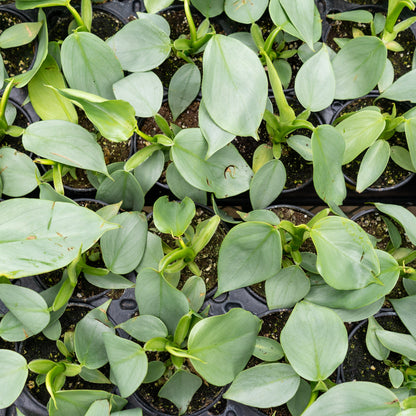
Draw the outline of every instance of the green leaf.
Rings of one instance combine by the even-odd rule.
[[[301,416],[303,412],[306,408],[308,406],[312,391],[311,386],[306,380],[301,379],[300,382],[299,387],[295,395],[288,401],[287,406],[292,416]]]
[[[105,289],[125,289],[129,288],[134,287],[134,283],[128,279],[120,275],[110,272],[104,276],[89,274],[84,272],[84,276],[87,281],[91,284],[98,287]]]
[[[237,22],[248,24],[253,23],[259,19],[263,14],[267,8],[268,2],[267,0],[259,0],[255,2],[248,2],[244,0],[225,0],[224,7],[225,12],[230,19]]]
[[[144,0],[144,4],[147,12],[150,13],[156,13],[165,8],[166,8],[172,4],[174,0]]]
[[[409,211],[405,208],[401,206],[390,204],[375,203],[376,208],[383,213],[391,217],[397,221],[404,229],[407,236],[413,244],[416,244],[416,217]]]
[[[166,326],[160,319],[155,316],[149,315],[139,315],[141,316],[134,317],[118,325],[118,328],[121,328],[134,338],[142,342],[146,342],[153,338],[157,338],[158,337],[163,338],[167,337],[168,333]]]
[[[96,198],[111,204],[112,203],[116,203],[123,201],[121,206],[123,209],[135,211],[141,211],[144,205],[144,194],[137,179],[129,172],[122,170],[117,170],[111,174],[111,178],[106,177],[97,189]]]
[[[107,170],[102,149],[92,134],[82,127],[68,121],[60,120],[46,120],[33,123],[28,126],[25,131],[22,138],[23,144],[26,149],[44,158],[52,160],[66,165],[99,172],[107,175]]]
[[[208,150],[206,156],[206,160],[210,157],[218,150],[225,146],[232,141],[235,137],[235,135],[226,131],[216,124],[211,117],[208,112],[206,108],[203,100],[201,99],[199,109],[199,124],[202,134],[204,138],[208,144]]]
[[[56,408],[52,399],[48,403],[49,416],[65,416],[69,415],[74,416],[85,416],[85,414],[93,403],[98,400],[109,400],[110,402],[111,409],[116,412],[122,409],[128,401],[120,397],[109,392],[97,390],[62,390],[55,393]]]
[[[110,100],[114,99],[114,95],[112,87],[114,83],[123,78],[123,72],[120,63],[109,46],[97,36],[91,33],[83,32],[75,32],[65,38],[61,50],[62,69],[70,87],[76,89],[91,93]]]
[[[302,415],[305,416],[347,416],[360,415],[383,416],[396,416],[400,409],[400,404],[396,395],[388,389],[380,384],[367,382],[354,381],[340,384],[333,387],[315,401]]]
[[[287,145],[298,153],[307,161],[311,161],[313,160],[312,151],[311,139],[309,137],[301,135],[294,135],[287,138]]]
[[[129,102],[134,108],[136,117],[152,117],[157,113],[161,106],[163,98],[163,87],[162,83],[157,75],[150,71],[148,72],[133,73],[125,77],[113,84],[114,93],[117,99]]]
[[[152,361],[148,363],[148,371],[144,380],[143,379],[143,383],[151,383],[158,380],[158,379],[162,377],[166,369],[165,365],[163,362],[159,361]]]
[[[339,51],[337,55],[332,61],[333,69],[335,74],[336,84],[335,99],[353,99],[367,94],[377,85],[384,71],[387,57],[387,50],[383,42],[379,38],[371,36],[362,36],[351,40]]]
[[[0,48],[3,49],[9,48],[13,48],[27,44],[34,40],[39,32],[42,26],[42,22],[25,22],[23,23],[18,23],[2,31],[0,38]]]
[[[366,10],[353,10],[351,11],[342,12],[340,13],[328,14],[327,17],[334,20],[350,21],[360,23],[370,23],[373,21],[373,17],[372,13]]]
[[[111,369],[111,376],[113,381],[119,389],[121,397],[127,397],[134,393],[145,378],[147,371],[147,358],[145,353],[141,346],[134,342],[120,337],[113,334],[107,333],[103,335],[105,347]]]
[[[280,344],[274,339],[261,336],[257,336],[255,348],[253,355],[263,361],[271,362],[281,360],[284,356],[284,352]]]
[[[308,45],[312,50],[314,44],[316,28],[315,17],[315,13],[316,7],[314,1],[310,0],[302,0],[294,2],[290,0],[280,0],[280,3],[287,15],[290,21],[299,33],[299,38],[308,44]]]
[[[104,262],[107,268],[114,273],[125,274],[134,270],[140,262],[144,253],[147,233],[147,221],[144,215],[138,212],[124,212],[112,218],[112,222],[120,224],[120,228],[111,231],[102,236],[100,243],[101,249]]]
[[[182,289],[182,291],[188,299],[190,305],[190,309],[196,312],[200,310],[204,302],[206,293],[206,286],[204,281],[201,277],[197,276],[190,276],[186,281]]]
[[[77,256],[79,249],[82,245],[82,252],[87,250],[107,231],[118,226],[106,222],[92,211],[74,204],[33,199],[11,199],[0,203],[0,263],[1,267],[0,274],[15,278],[39,274],[58,269],[67,265]]]
[[[373,357],[381,361],[385,360],[389,356],[390,350],[388,349],[381,343],[376,334],[377,330],[383,329],[382,327],[376,320],[373,316],[368,318],[368,326],[366,336],[366,345],[368,350]]]
[[[134,170],[134,176],[139,183],[142,189],[145,195],[153,186],[161,176],[164,168],[165,160],[163,152],[160,150],[156,150],[154,153],[138,166]]]
[[[190,224],[195,214],[195,204],[191,199],[187,197],[182,201],[169,201],[168,196],[164,196],[157,199],[153,208],[153,218],[156,228],[161,232],[177,237],[183,235]]]
[[[245,370],[238,375],[224,395],[225,398],[251,406],[263,408],[279,406],[285,403],[293,397],[299,386],[300,378],[295,372],[289,364],[272,363],[259,365]]]
[[[2,147],[0,150],[0,177],[2,184],[2,192],[6,195],[13,197],[17,197],[25,195],[36,189],[40,175],[39,170],[30,157],[25,154],[8,147]]]
[[[230,230],[224,239],[220,249],[218,263],[218,289],[216,295],[235,289],[248,286],[268,279],[276,275],[280,269],[282,253],[281,241],[279,232],[274,226],[261,222],[246,222],[238,225]]]
[[[393,388],[399,388],[402,384],[404,380],[404,376],[402,372],[399,369],[391,368],[389,370],[389,378]]]
[[[208,204],[207,203],[207,195],[206,191],[201,190],[193,186],[185,180],[176,167],[174,163],[171,163],[166,170],[166,180],[170,190],[177,198],[182,200],[186,197],[190,197],[194,201],[204,205]],[[164,164],[164,158],[163,161]]]
[[[0,408],[3,409],[13,404],[20,394],[25,385],[28,374],[27,362],[24,357],[12,350],[0,349],[0,378],[2,386],[0,393]]]
[[[348,336],[343,322],[335,312],[327,308],[312,304],[308,302],[302,301],[296,305],[281,333],[280,340],[284,351],[289,362],[297,373],[304,378],[310,381],[326,380],[332,373],[343,361],[347,352],[348,346]],[[319,337],[315,335],[319,333]]]
[[[161,319],[165,324],[168,329],[170,334],[173,334],[176,327],[181,317],[189,312],[189,304],[184,294],[180,291],[169,284],[161,274],[154,270],[147,268],[140,271],[137,277],[135,296],[141,315],[153,315]]]
[[[344,178],[342,171],[342,160],[345,148],[344,140],[342,136],[334,127],[327,125],[321,125],[314,130],[311,141],[313,160],[313,180],[315,189],[320,198],[327,203],[333,203],[340,206],[346,196],[346,188]]]
[[[341,318],[345,322],[357,322],[366,319],[375,314],[379,311],[383,304],[385,299],[386,298],[382,297],[370,304],[356,309],[346,309],[332,308]],[[365,290],[364,288],[360,290]]]
[[[405,129],[406,139],[409,151],[411,161],[414,169],[412,170],[416,169],[416,119],[412,118],[411,119],[406,121],[405,124]]]
[[[90,120],[103,136],[109,140],[116,142],[127,141],[133,134],[137,124],[133,107],[127,102],[120,100],[106,100],[93,94],[73,89],[63,89],[58,90],[60,94],[69,99],[83,109]]]
[[[175,404],[179,411],[179,415],[184,414],[194,395],[202,384],[201,378],[196,375],[184,370],[177,370],[162,387],[158,393],[158,396],[168,400]]]
[[[293,265],[288,267],[282,268],[276,275],[265,282],[265,291],[267,303],[269,309],[284,308],[293,307],[295,304],[306,296],[310,289],[310,281],[301,267]]]
[[[253,352],[261,321],[254,315],[247,311],[237,308],[233,308],[226,314],[206,318],[198,322],[191,330],[188,340],[188,353],[198,359],[191,358],[192,365],[199,374],[210,383],[214,385],[221,386],[230,383],[241,370],[243,370]]]
[[[381,175],[384,171],[390,158],[390,145],[384,140],[376,140],[376,142],[368,148],[361,162],[357,178],[356,191],[360,193],[373,184]]]
[[[380,94],[379,98],[384,98],[396,101],[409,101],[413,103],[416,102],[416,96],[414,92],[414,89],[416,85],[416,69],[414,69],[406,73],[399,78],[381,94]]]
[[[105,333],[114,333],[114,329],[107,319],[105,311],[101,309],[101,305],[100,307],[91,311],[77,323],[75,330],[75,349],[76,355],[80,364],[89,368],[90,369],[97,369],[105,365],[108,361],[108,360],[103,337]],[[103,317],[99,319],[96,318],[100,315]]]
[[[380,92],[380,93],[384,92],[387,88],[391,86],[394,80],[394,68],[392,63],[389,58],[386,61],[386,65],[384,69],[383,73],[378,83],[378,88]]]
[[[416,169],[415,169],[411,160],[410,154],[408,150],[400,146],[391,146],[390,150],[391,152],[391,159],[398,165],[402,168],[411,172],[416,172]]]
[[[13,315],[20,324],[19,333],[19,339],[11,339],[7,335],[7,331],[3,332],[4,322],[4,317],[0,323],[0,334],[4,339],[12,341],[21,341],[42,331],[48,325],[50,318],[48,306],[42,297],[38,293],[33,290],[15,285],[4,284],[0,284],[0,298],[4,304],[9,309],[9,313]]]
[[[363,288],[376,281],[376,277],[380,272],[380,264],[375,250],[370,240],[365,231],[354,222],[346,218],[334,217],[326,217],[318,221],[311,229],[310,234],[317,251],[317,269],[328,284],[338,290],[349,290]],[[337,258],[337,267],[333,268],[333,259]]]
[[[220,14],[224,11],[224,0],[212,0],[208,2],[204,0],[191,0],[192,5],[201,13],[206,17],[209,18],[214,17]]]
[[[144,72],[157,67],[168,57],[171,51],[171,47],[169,35],[162,29],[149,19],[138,19],[130,22],[121,29],[107,41],[108,44],[114,52],[121,64],[123,70],[134,72]],[[140,42],[136,41],[140,38]]]
[[[377,337],[384,346],[391,351],[395,352],[399,354],[403,355],[409,359],[415,361],[416,359],[416,340],[411,335],[398,333],[382,329],[378,329],[375,331]]]
[[[86,416],[101,416],[105,414],[110,414],[110,406],[108,401],[106,400],[96,400],[90,407],[85,415]]]
[[[266,104],[267,94],[267,79],[263,68],[257,56],[253,51],[238,40],[221,35],[214,35],[208,43],[204,53],[203,62],[203,68],[202,93],[207,111],[216,124],[225,130],[235,135],[257,137],[257,130],[261,122]]]
[[[168,95],[168,101],[172,114],[174,120],[189,106],[199,93],[201,82],[201,75],[199,69],[195,64],[187,63],[179,68],[172,77],[169,84]]]
[[[286,180],[286,171],[284,165],[280,160],[272,159],[262,166],[254,175],[250,184],[250,201],[253,209],[261,209],[266,207],[272,203],[280,194],[284,187]]]
[[[25,10],[30,9],[43,7],[58,6],[65,6],[66,4],[66,0],[16,0],[16,7],[21,10]]]
[[[339,123],[335,128],[343,136],[345,143],[345,150],[342,162],[343,165],[349,163],[353,160],[363,151],[372,145],[382,133],[385,127],[385,121],[381,112],[369,110],[362,110],[350,116]]]
[[[111,384],[111,382],[102,372],[97,369],[90,369],[85,366],[81,368],[80,376],[82,379],[91,383],[110,384]]]
[[[160,261],[164,256],[162,245],[162,241],[160,237],[148,231],[147,236],[147,240],[144,254],[141,261],[137,267],[135,272],[139,273],[142,269],[147,268],[152,268],[157,269]]]
[[[403,298],[397,299],[389,299],[392,304],[394,309],[412,336],[415,337],[416,333],[416,326],[414,320],[412,319],[413,309],[416,302],[416,296],[408,296]]]
[[[46,58],[48,53],[48,33],[46,17],[43,11],[40,9],[38,13],[38,22],[42,22],[42,27],[39,33],[37,50],[35,59],[31,68],[26,72],[18,75],[14,77],[14,81],[18,87],[16,88],[21,88],[27,85],[29,82],[37,72]]]
[[[190,128],[180,131],[175,138],[174,145],[171,150],[171,155],[176,167],[185,180],[196,188],[209,192],[213,192],[217,198],[224,198],[240,194],[248,189],[252,173],[250,168],[238,152],[235,147],[230,144],[217,151],[213,156],[206,160],[206,156],[208,147],[199,129]]]
[[[63,97],[56,90],[46,87],[51,86],[58,88],[65,88],[66,86],[64,78],[57,63],[51,55],[48,55],[36,74],[31,80],[28,85],[28,90],[31,103],[36,112],[42,120],[53,120],[51,119],[65,120],[74,123],[78,123],[78,117],[73,104],[67,99]]]
[[[332,66],[328,49],[325,44],[321,49],[303,64],[298,73],[295,80],[295,92],[297,98],[303,107],[312,111],[320,111],[328,107],[333,101],[335,94],[335,75]]]
[[[324,285],[312,286],[310,291],[306,297],[308,301],[332,308],[349,309],[358,309],[370,305],[386,295],[391,291],[397,282],[399,275],[399,269],[396,261],[389,253],[377,250],[375,251],[380,263],[380,273],[377,277],[382,284],[371,284],[362,289],[350,290],[337,290],[328,285]]]

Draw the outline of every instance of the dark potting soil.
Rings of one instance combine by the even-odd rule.
[[[155,409],[170,415],[178,415],[178,409],[173,403],[166,399],[158,397],[158,392],[167,379],[162,378],[153,383],[141,384],[137,391],[138,395],[150,406]],[[197,390],[192,399],[185,414],[188,415],[208,406],[214,401],[215,401],[222,392],[223,388],[209,384],[204,379],[201,387]],[[168,353],[150,353],[148,356],[149,361],[158,360],[165,361],[170,358]],[[186,359],[184,365],[188,370],[195,374],[197,374],[189,360]],[[173,366],[172,366],[170,376],[175,370]],[[214,415],[217,413],[211,413]]]
[[[124,23],[113,15],[105,11],[99,10],[93,10],[93,18],[91,28],[91,32],[99,37],[103,40],[105,40],[112,36],[116,33],[123,27]],[[68,28],[73,18],[71,14],[65,9],[60,9],[48,19],[48,23],[50,20],[49,33],[49,41],[63,41],[68,35]]]
[[[408,72],[412,69],[412,64],[413,54],[416,47],[416,39],[411,29],[407,29],[407,30],[400,32],[395,39],[405,50],[400,52],[394,52],[388,49],[388,57],[392,62],[394,69],[394,79],[396,79]],[[326,19],[330,25],[330,29],[328,33],[326,42],[334,51],[338,52],[340,48],[335,42],[333,38],[352,38],[352,31],[354,27],[360,30],[366,35],[370,36],[371,32],[370,25],[368,24],[345,21],[334,21],[331,19]]]
[[[382,4],[383,2],[383,0],[343,0],[346,1],[348,3],[358,4],[367,5]]]
[[[29,69],[35,54],[35,42],[31,42],[31,43],[14,48],[1,49],[1,53],[7,73],[11,77],[24,73]],[[22,19],[14,14],[5,10],[0,10],[0,34],[6,29],[19,23],[23,23]]]
[[[312,218],[305,213],[288,207],[279,207],[271,209],[281,220],[286,220],[291,222],[295,225],[306,224]],[[251,286],[249,287],[258,295],[263,298],[265,298],[265,283],[264,281]],[[311,252],[315,252],[315,248],[311,239],[309,238],[302,244],[301,251]]]
[[[367,381],[379,383],[390,388],[391,384],[389,380],[388,371],[390,367],[383,362],[377,360],[371,356],[366,347],[365,338],[367,331],[367,323],[365,323],[350,337],[348,351],[343,366],[345,381]],[[377,318],[378,323],[386,330],[402,333],[408,333],[408,332],[397,316],[384,316]],[[391,352],[388,359],[397,365],[400,359],[400,355]]]
[[[381,189],[391,187],[401,183],[409,177],[412,173],[400,167],[390,159],[383,173],[370,187],[373,189]],[[357,111],[365,107],[374,105],[379,107],[383,113],[387,112],[391,114],[392,107],[392,103],[386,100],[381,99],[374,103],[375,97],[363,97],[352,102],[343,108],[339,115],[340,116],[349,112]],[[359,168],[363,157],[366,151],[364,151],[352,161],[344,166],[343,167],[344,174],[354,183],[356,183]],[[396,132],[387,142],[392,146],[401,146],[407,149],[407,141],[404,133]],[[396,104],[397,116],[401,115],[409,109],[399,102]]]
[[[1,338],[0,339],[0,349],[16,350],[15,349],[15,344],[13,342],[9,342],[4,340]]]
[[[21,353],[26,359],[28,363],[33,360],[41,358],[45,359],[49,359],[57,362],[65,358],[58,350],[55,342],[48,339],[41,334],[39,334],[27,339],[22,344]],[[60,319],[62,327],[62,334],[60,338],[63,342],[63,336],[66,331],[74,331],[76,325],[90,310],[89,308],[72,306],[67,308],[65,312]],[[79,376],[74,377],[67,377],[63,390],[70,389],[80,389],[103,390],[110,392],[115,388],[110,384],[99,384],[86,382]],[[29,391],[40,403],[46,405],[50,397],[46,389],[45,384],[37,385],[36,380],[37,374],[30,371],[26,384]],[[106,376],[109,376],[107,371]],[[105,374],[105,367],[103,371]]]
[[[290,316],[291,310],[279,310],[271,313],[261,318],[262,320],[262,324],[261,329],[258,335],[272,339],[280,343],[280,336],[281,332]],[[257,409],[263,414],[269,416],[291,416],[286,404],[280,406],[269,408],[265,408]],[[253,356],[252,356],[246,368],[250,368],[263,363],[263,361]]]
[[[195,262],[201,271],[201,277],[203,278],[208,292],[215,288],[217,284],[217,263],[219,251],[222,243],[228,231],[226,227],[220,222],[215,233],[207,245],[198,254],[195,258]],[[203,221],[211,218],[214,214],[200,207],[196,207],[196,213],[191,223],[194,228]],[[171,235],[160,233],[154,226],[153,221],[149,226],[149,230],[153,231],[162,238],[164,242],[168,244],[172,248],[176,248],[175,240]],[[186,267],[181,272],[181,278],[177,287],[181,290],[187,279],[194,274]]]

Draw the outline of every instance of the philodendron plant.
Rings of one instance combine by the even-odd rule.
[[[189,302],[185,294],[171,286],[164,278],[162,274],[153,269],[145,268],[139,273],[136,285],[136,298],[141,315],[116,326],[127,332],[135,341],[121,338],[115,335],[105,335],[104,340],[114,381],[123,397],[131,396],[142,383],[156,383],[161,386],[157,396],[170,400],[177,407],[180,415],[185,412],[195,393],[205,381],[216,386],[224,386],[232,381],[238,373],[244,368],[253,352],[260,327],[260,320],[249,312],[242,309],[232,309],[224,315],[208,317],[193,311],[200,308],[199,299]],[[164,352],[169,354],[163,361],[157,359],[152,361],[153,354],[147,358],[145,353]],[[129,377],[125,376],[128,368]]]
[[[3,369],[0,373],[3,387],[0,393],[0,408],[5,408],[14,402],[25,386],[29,370],[37,374],[36,383],[44,384],[51,397],[48,403],[48,414],[58,416],[72,414],[101,414],[98,410],[107,411],[117,415],[134,415],[141,416],[141,409],[121,412],[127,401],[119,396],[102,390],[61,390],[65,383],[67,377],[78,376],[87,381],[92,383],[111,384],[110,380],[98,369],[108,362],[103,337],[105,333],[115,333],[114,327],[108,319],[106,313],[110,301],[93,310],[78,322],[74,331],[69,331],[63,334],[63,338],[56,341],[57,348],[64,358],[55,362],[48,357],[40,357],[28,363],[24,357],[15,351],[0,349],[0,359]],[[36,322],[35,310],[26,313]],[[1,285],[0,292],[4,295],[7,291],[3,292],[5,288]],[[26,288],[18,288],[22,292]],[[61,331],[58,330],[58,339]],[[40,317],[38,310],[36,315]]]
[[[286,403],[292,415],[301,415],[304,410],[314,402],[320,393],[326,391],[335,385],[333,373],[344,359],[348,348],[348,341],[347,332],[341,318],[333,311],[328,308],[304,301],[296,304],[281,332],[280,341],[265,337],[258,336],[253,356],[265,361],[241,372],[235,379],[225,394],[225,398],[253,406],[263,408],[275,407]],[[281,362],[284,357],[287,362]]]
[[[353,321],[374,314],[381,306],[385,296],[393,289],[401,272],[413,273],[407,266],[399,265],[394,257],[387,252],[375,249],[369,237],[357,224],[346,218],[335,216],[327,216],[329,210],[324,210],[305,225],[296,226],[287,221],[281,221],[272,212],[259,210],[243,216],[244,222],[232,228],[225,238],[220,250],[218,264],[218,290],[216,296],[227,291],[265,281],[266,298],[270,308],[283,307],[290,307],[303,298],[311,302],[334,309],[347,321]],[[386,204],[378,205],[384,209],[392,208],[395,213],[394,217],[405,226],[411,228],[415,217],[408,212],[404,213],[399,207]],[[302,243],[311,236],[317,254],[300,251]],[[338,267],[334,268],[332,259],[337,257]],[[289,294],[283,297],[282,293]]]

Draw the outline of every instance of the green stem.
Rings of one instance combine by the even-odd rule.
[[[264,49],[267,54],[270,54],[274,42],[276,37],[280,31],[281,29],[281,27],[277,26],[269,35],[266,40],[265,44]]]
[[[5,89],[3,93],[2,97],[0,101],[0,119],[8,124],[5,118],[5,114],[6,108],[10,94],[12,89],[15,84],[15,80],[13,78],[8,84]]]
[[[163,258],[160,262],[159,265],[159,272],[163,272],[170,264],[177,260],[183,259],[189,255],[193,256],[193,250],[188,247],[182,248],[182,247],[174,250],[165,256]]]
[[[197,31],[192,16],[189,3],[189,0],[184,0],[184,9],[186,17],[190,30],[190,38],[193,43],[197,41]]]
[[[77,11],[72,5],[68,3],[66,6],[67,8],[73,16],[78,26],[78,27],[87,29],[87,28],[79,13]]]
[[[389,0],[388,5],[388,11],[386,19],[385,27],[385,31],[390,33],[394,31],[394,26],[398,18],[404,7],[408,7],[411,11],[415,9],[415,5],[412,0]]]
[[[195,53],[204,45],[209,41],[214,34],[215,33],[209,33],[205,35],[205,36],[198,40],[192,43],[192,51]]]
[[[143,138],[143,139],[152,143],[156,141],[153,137],[146,134],[139,129],[138,126],[136,126],[135,131],[139,136]]]
[[[62,179],[62,164],[58,163],[57,163],[52,166],[53,171],[53,181],[55,189],[59,194],[64,195],[64,189]]]
[[[317,391],[313,391],[311,395],[310,399],[306,407],[302,413],[303,414],[316,400],[318,396],[319,392]]]

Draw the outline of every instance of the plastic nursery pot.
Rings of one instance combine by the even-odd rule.
[[[372,357],[367,348],[365,338],[367,330],[367,326],[368,320],[365,320],[356,325],[349,335],[349,345],[346,357],[343,363],[338,369],[338,378],[340,382],[357,381],[368,381],[378,383],[390,388],[391,386],[388,373],[389,367],[385,365],[383,361],[379,361]],[[395,312],[388,310],[382,311],[374,316],[379,324],[386,330],[402,333],[409,333]],[[400,361],[400,355],[391,352],[388,359],[393,362]]]
[[[387,166],[381,176],[371,185],[364,191],[373,191],[377,192],[392,191],[396,190],[411,181],[415,174],[400,167],[390,157]],[[336,102],[334,106],[339,108],[332,117],[331,124],[339,117],[349,112],[356,111],[368,106],[376,105],[380,107],[382,113],[387,111],[391,114],[392,102],[382,99],[373,104],[374,100],[379,94],[371,93],[366,96],[355,100],[351,100],[340,106]],[[349,163],[343,166],[343,170],[346,181],[349,188],[355,189],[357,176],[361,161],[365,151]],[[404,133],[399,132],[395,132],[394,136],[387,141],[392,146],[401,146],[407,148],[407,141]],[[406,103],[396,102],[397,115],[399,116],[407,111],[409,107]]]
[[[287,220],[291,222],[296,225],[305,224],[314,216],[311,212],[303,208],[291,205],[285,205],[272,205],[266,209],[273,211],[281,220]],[[261,282],[254,285],[247,287],[246,290],[254,297],[258,300],[265,304],[266,304],[265,289],[265,282]],[[305,242],[304,245],[308,243],[309,242]]]
[[[114,290],[101,288],[89,283],[82,273],[81,274],[78,279],[78,283],[74,290],[73,296],[70,299],[71,302],[77,302],[81,301],[96,304],[98,305],[109,298],[113,299],[118,299],[123,295],[124,291],[123,289]],[[45,274],[34,276],[42,291],[56,284],[61,280],[64,269],[58,269]],[[80,205],[89,209],[95,211],[107,205],[107,203],[95,199],[82,198],[73,200]],[[129,280],[134,281],[136,273],[132,272],[125,275]],[[106,267],[103,265],[93,265],[96,267]]]
[[[217,287],[217,264],[220,247],[225,237],[229,230],[229,227],[221,220],[215,233],[209,242],[198,254],[195,258],[195,262],[201,271],[202,272],[201,276],[204,280],[206,287],[206,294],[205,299],[208,300],[215,294]],[[210,207],[199,204],[196,204],[196,213],[191,223],[194,228],[201,222],[214,216],[214,212]],[[176,239],[168,234],[160,233],[155,227],[153,223],[153,217],[152,213],[148,215],[149,231],[155,232],[158,236],[162,238],[163,242],[174,248]],[[181,277],[177,286],[180,290],[188,278],[194,275],[186,266],[181,272]]]
[[[11,77],[24,73],[32,67],[35,57],[37,49],[37,42],[35,40],[28,44],[13,48],[1,49],[1,53],[7,74]],[[0,34],[6,29],[16,24],[33,21],[37,21],[37,17],[33,16],[29,13],[22,12],[11,5],[0,5]]]
[[[26,415],[37,416],[47,416],[48,412],[46,406],[50,396],[44,384],[40,386],[36,386],[36,374],[30,371],[24,390],[15,402],[15,406]],[[58,361],[65,358],[56,347],[56,342],[49,340],[40,333],[19,344],[17,350],[21,354],[26,358],[27,362],[35,359],[46,358],[54,361]],[[60,320],[62,327],[62,335],[60,339],[63,340],[63,335],[66,331],[75,329],[75,325],[94,307],[86,303],[70,303]],[[79,389],[102,390],[110,392],[115,392],[115,386],[108,384],[101,384],[89,383],[78,377],[67,377],[66,382],[63,389]],[[103,367],[104,372],[106,367]]]
[[[396,40],[405,50],[400,52],[394,52],[388,49],[388,57],[391,61],[393,65],[395,73],[395,79],[408,72],[412,69],[412,59],[414,50],[416,46],[415,31],[416,29],[413,24],[409,29],[398,33]],[[335,21],[329,18],[323,19],[323,31],[322,38],[325,43],[338,53],[339,47],[335,42],[333,38],[352,38],[352,32],[353,28],[359,29],[366,35],[371,35],[371,31],[370,24],[359,23],[344,21]],[[342,1],[331,1],[327,2],[327,14],[335,13],[353,10],[366,10],[373,14],[378,13],[387,14],[387,1],[365,0],[351,1],[347,3]],[[401,15],[409,17],[409,10],[404,9]]]

